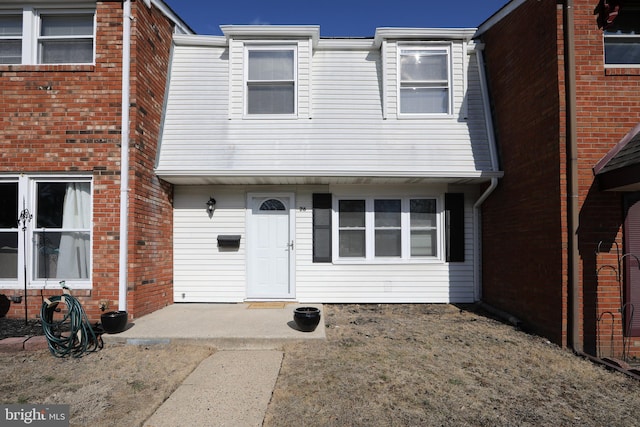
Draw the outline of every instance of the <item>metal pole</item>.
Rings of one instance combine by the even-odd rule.
[[[18,226],[22,225],[23,239],[23,271],[24,293],[25,325],[28,323],[28,307],[27,284],[27,256],[26,235],[27,223],[31,220],[33,216],[25,206],[23,200],[23,206],[24,208],[21,212],[18,219]]]

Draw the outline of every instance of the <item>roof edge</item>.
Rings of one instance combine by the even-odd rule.
[[[474,37],[478,37],[498,23],[504,18],[510,14],[521,5],[527,1],[525,0],[511,0],[481,24],[480,24]]]
[[[374,45],[377,47],[381,45],[383,40],[393,39],[402,40],[425,40],[429,39],[448,40],[471,40],[477,31],[477,28],[418,28],[396,27],[380,27],[375,30]]]

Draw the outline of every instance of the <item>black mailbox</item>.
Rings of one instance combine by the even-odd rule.
[[[217,239],[217,243],[219,248],[234,249],[238,249],[240,245],[240,241],[241,237],[240,235],[218,235]]]

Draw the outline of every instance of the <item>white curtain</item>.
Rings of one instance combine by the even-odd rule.
[[[69,279],[88,278],[90,265],[90,193],[90,184],[79,182],[67,184],[63,207],[62,234],[60,242],[56,277],[60,279]]]

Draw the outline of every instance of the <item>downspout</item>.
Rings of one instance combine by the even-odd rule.
[[[578,166],[576,102],[575,61],[574,16],[573,0],[566,0],[564,4],[564,35],[566,118],[567,159],[568,157],[567,172],[569,192],[567,204],[568,210],[567,216],[569,236],[568,265],[569,271],[568,278],[570,309],[568,309],[571,346],[576,353],[583,353],[583,343],[580,333],[580,325],[579,288],[578,284],[579,270],[578,232],[579,219],[578,198],[579,194],[578,187]]]
[[[130,93],[130,60],[131,14],[131,0],[125,0],[123,3],[123,37],[122,60],[122,68],[121,141],[120,220],[119,247],[119,290],[118,309],[122,311],[127,311],[128,253],[128,219],[129,167],[129,115]]]
[[[489,186],[476,201],[473,206],[473,224],[475,240],[474,241],[474,296],[476,301],[480,301],[482,296],[481,263],[480,255],[482,250],[481,243],[481,207],[484,202],[493,192],[498,184],[498,178],[492,177]],[[498,171],[498,166],[495,136],[489,100],[489,95],[484,67],[483,48],[483,44],[476,44],[475,50],[484,110],[486,131],[489,144],[490,156],[493,171]]]

